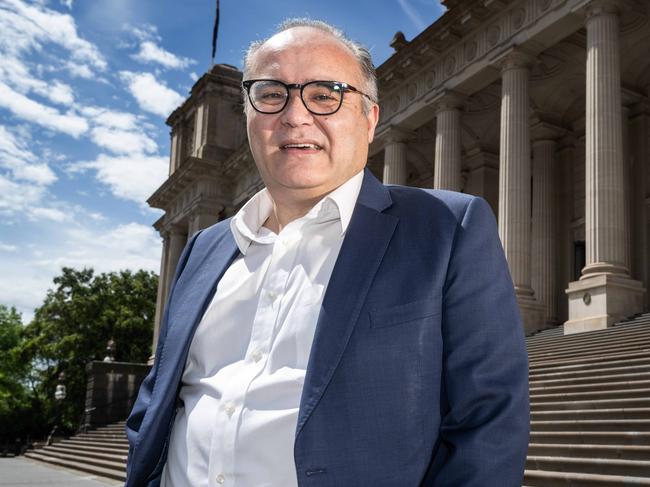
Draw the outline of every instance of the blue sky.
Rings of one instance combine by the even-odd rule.
[[[145,200],[164,180],[168,171],[169,129],[164,122],[168,114],[184,99],[195,80],[208,69],[215,0],[0,0],[0,304],[16,307],[28,322],[62,266],[93,267],[99,272],[133,269],[159,270],[161,242],[151,225],[162,213],[147,207]],[[354,2],[222,0],[217,61],[241,67],[241,57],[249,42],[268,36],[284,17],[308,16],[333,23],[370,48],[377,66],[393,53],[388,44],[398,29],[411,39],[443,13],[439,0],[362,0]]]

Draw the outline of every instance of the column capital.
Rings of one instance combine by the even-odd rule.
[[[435,97],[431,99],[436,114],[445,111],[453,110],[462,108],[466,98],[463,94],[452,90],[444,90],[435,96]]]
[[[585,7],[585,18],[588,20],[599,15],[606,14],[620,14],[621,12],[626,6],[628,2],[625,0],[591,0]]]
[[[536,55],[532,52],[526,49],[520,47],[514,46],[503,52],[493,60],[494,65],[501,70],[502,73],[512,69],[530,69],[536,62]]]
[[[531,139],[533,142],[548,141],[556,141],[566,133],[566,130],[558,126],[543,120],[533,120],[533,125],[531,125]]]
[[[382,143],[384,147],[389,144],[395,143],[406,142],[415,138],[416,134],[412,131],[398,126],[393,125],[389,125],[376,136]]]

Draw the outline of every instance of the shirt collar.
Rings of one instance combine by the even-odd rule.
[[[237,213],[230,222],[230,228],[240,252],[245,255],[248,248],[253,240],[263,243],[270,243],[274,240],[275,234],[262,226],[273,210],[273,201],[268,190],[264,188],[253,196]],[[341,228],[341,236],[345,233],[351,220],[353,211],[363,182],[363,169],[317,203],[303,218],[313,217],[314,213],[322,213],[321,209],[324,203],[331,201],[338,212],[338,218]]]

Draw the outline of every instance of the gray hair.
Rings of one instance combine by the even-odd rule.
[[[323,21],[306,18],[292,18],[284,20],[269,38],[252,42],[249,46],[244,57],[244,66],[243,79],[249,79],[253,65],[253,58],[263,45],[273,36],[290,29],[298,27],[309,27],[328,34],[347,48],[356,59],[362,76],[362,85],[360,88],[370,99],[362,96],[364,113],[368,113],[374,103],[377,103],[378,97],[378,90],[376,73],[369,50],[361,44],[348,38],[341,30]],[[245,107],[248,103],[248,99],[244,91]]]

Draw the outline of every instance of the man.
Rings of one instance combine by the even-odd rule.
[[[245,61],[244,84],[249,145],[266,188],[255,196],[233,218],[202,231],[189,242],[179,262],[162,324],[155,365],[143,384],[127,425],[130,447],[127,486],[274,486],[520,486],[528,441],[527,361],[521,325],[510,277],[489,206],[479,198],[457,193],[383,186],[364,168],[378,118],[376,82],[369,54],[327,23],[301,20],[286,23],[274,37],[252,46]]]

